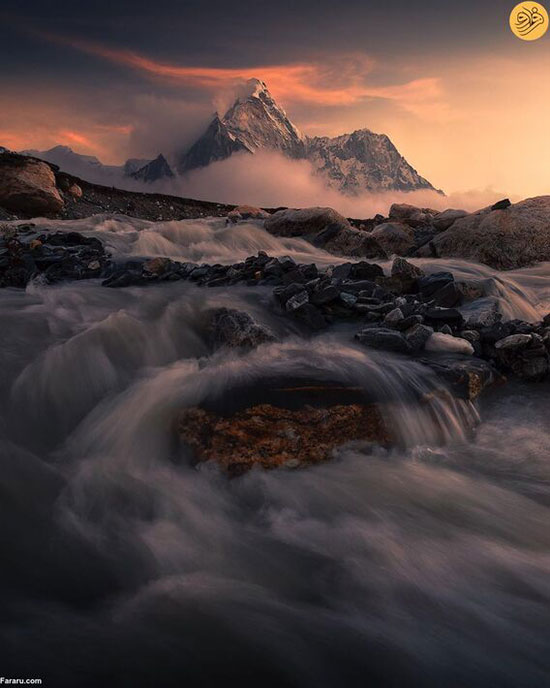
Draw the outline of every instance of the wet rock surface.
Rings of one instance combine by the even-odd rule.
[[[237,223],[241,221],[252,220],[264,220],[270,217],[270,214],[266,211],[258,207],[247,205],[241,205],[228,213],[227,216],[228,221],[232,223]]]
[[[253,349],[261,344],[275,340],[275,335],[266,327],[259,324],[246,312],[227,308],[220,308],[213,311],[210,315],[208,327],[208,339],[213,349],[217,349],[223,346],[234,348]]]
[[[388,222],[377,226],[370,235],[379,243],[383,250],[388,256],[393,254],[406,255],[415,247],[414,232],[410,226],[400,222]]]
[[[273,257],[262,251],[232,265],[180,262],[164,257],[115,261],[106,253],[100,241],[75,232],[38,233],[32,223],[3,227],[0,236],[0,286],[23,287],[39,275],[48,283],[72,279],[103,278],[103,286],[117,288],[186,280],[199,286],[212,288],[239,285],[272,287],[272,308],[277,315],[293,319],[305,335],[325,330],[338,323],[356,323],[356,341],[369,348],[414,356],[426,351],[443,355],[452,352],[483,359],[505,374],[529,381],[545,380],[549,374],[550,321],[533,324],[518,320],[503,322],[496,302],[483,301],[477,310],[471,303],[491,291],[491,284],[456,282],[450,271],[428,274],[402,257],[395,257],[388,275],[378,264],[364,260],[354,263],[344,263],[320,269],[314,264],[299,264],[289,256]],[[250,348],[272,340],[273,334],[256,323],[247,313],[221,310],[214,326],[211,344]],[[467,320],[460,309],[464,303],[469,303]]]
[[[425,357],[420,359],[421,363],[432,369],[438,376],[449,385],[451,391],[456,397],[472,401],[476,399],[486,390],[496,385],[504,384],[506,379],[491,363],[471,356],[465,357],[453,355]]]
[[[326,207],[313,207],[298,209],[286,209],[277,211],[267,218],[264,225],[266,231],[276,236],[289,237],[301,237],[309,241],[316,246],[335,254],[370,258],[381,257],[385,255],[384,247],[377,240],[373,233],[357,230],[348,220],[333,209]]]
[[[109,257],[99,239],[84,236],[76,232],[65,232],[37,233],[32,223],[25,225],[0,227],[0,287],[16,287],[23,288],[33,279],[39,277],[47,283],[52,283],[64,280],[76,280],[100,277],[109,263]]]
[[[386,426],[380,409],[374,404],[366,402],[360,389],[336,384],[321,384],[317,381],[281,381],[275,382],[264,381],[258,388],[232,394],[243,403],[231,401],[229,410],[219,402],[213,406],[194,407],[183,410],[177,420],[177,432],[181,441],[191,449],[196,462],[214,461],[220,465],[232,476],[237,476],[255,466],[266,468],[299,468],[319,463],[330,459],[335,448],[352,441],[373,442],[384,445],[391,441],[391,436]],[[263,403],[255,403],[260,397]]]
[[[388,277],[378,264],[366,261],[342,264],[322,269],[313,264],[298,264],[290,257],[271,257],[264,252],[233,265],[183,263],[167,258],[135,259],[122,262],[113,261],[98,240],[73,232],[54,232],[39,235],[31,224],[5,227],[0,236],[0,286],[24,287],[33,278],[40,276],[48,283],[64,280],[102,277],[104,286],[114,288],[155,284],[165,281],[187,280],[203,287],[223,287],[241,284],[249,286],[271,286],[275,313],[293,319],[306,333],[322,331],[339,322],[358,323],[356,340],[370,348],[415,356],[426,350],[443,354],[452,352],[475,356],[488,361],[503,373],[531,381],[544,380],[549,375],[550,322],[533,325],[519,320],[504,322],[494,303],[474,311],[466,320],[460,309],[463,303],[483,292],[478,285],[469,289],[449,272],[427,274],[404,258],[395,257]],[[246,313],[221,309],[214,320],[211,342],[212,346],[254,347],[273,338],[273,334],[258,324]]]

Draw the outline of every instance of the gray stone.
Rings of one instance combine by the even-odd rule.
[[[497,350],[510,351],[525,348],[534,340],[531,334],[514,334],[500,340],[495,343],[495,347]]]
[[[373,327],[371,328],[366,328],[355,335],[358,340],[363,344],[372,348],[401,353],[410,353],[411,346],[405,337],[397,331],[392,329],[381,327]]]
[[[404,319],[403,311],[399,308],[395,308],[386,315],[384,319],[384,323],[390,327],[394,327],[401,321]]]
[[[286,301],[285,307],[287,312],[291,312],[303,306],[309,302],[309,296],[306,290],[304,290],[297,293],[291,297]]]
[[[405,332],[405,337],[411,348],[415,352],[421,351],[430,337],[434,332],[433,328],[427,326],[420,323],[417,323]]]
[[[407,254],[414,246],[414,234],[412,229],[408,225],[397,222],[388,222],[377,226],[372,232],[371,235],[388,255],[396,254],[403,255]]]
[[[241,347],[251,349],[263,343],[276,340],[270,329],[255,322],[248,313],[234,309],[220,308],[212,313],[208,327],[209,340],[214,349],[222,346]]]
[[[346,305],[353,306],[357,303],[357,298],[358,297],[353,294],[346,292],[341,292],[339,296],[340,298]]]
[[[451,209],[446,210],[441,212],[434,216],[432,220],[432,224],[437,231],[439,232],[447,230],[457,220],[468,215],[467,211]]]

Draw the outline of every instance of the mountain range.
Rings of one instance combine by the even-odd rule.
[[[276,151],[289,158],[310,161],[315,175],[323,179],[327,186],[349,195],[392,190],[411,191],[421,189],[438,190],[409,164],[386,135],[363,129],[336,137],[309,137],[302,134],[290,120],[284,110],[272,97],[265,83],[257,79],[251,79],[233,104],[221,118],[217,112],[204,132],[191,146],[181,150],[158,155],[154,160],[130,159],[122,166],[103,165],[96,157],[81,155],[64,146],[57,146],[47,151],[22,151],[27,154],[47,160],[64,170],[93,182],[115,184],[130,180],[149,183],[184,175],[230,157],[235,154],[253,154],[265,150]]]

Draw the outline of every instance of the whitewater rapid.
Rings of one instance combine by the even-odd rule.
[[[297,324],[274,314],[269,287],[202,288],[183,282],[110,290],[92,280],[47,286],[35,280],[26,290],[4,289],[0,294],[0,413],[2,581],[1,670],[5,675],[44,675],[45,685],[76,686],[218,685],[232,680],[274,686],[543,686],[549,677],[550,561],[550,469],[548,384],[507,386],[477,405],[429,393],[439,384],[421,364],[355,345],[349,327],[305,338]],[[208,463],[195,469],[173,431],[177,411],[239,385],[283,372],[361,385],[382,407],[400,442],[392,452],[375,446],[342,447],[330,463],[305,470],[253,471],[232,481]],[[98,216],[64,223],[35,219],[38,228],[77,231],[101,239],[116,258],[160,255],[200,263],[234,263],[260,251],[324,267],[342,261],[299,239],[273,238],[255,223],[226,226],[224,219],[155,223],[120,217]],[[491,280],[492,296],[506,316],[535,320],[550,310],[550,273],[548,264],[505,274],[463,261],[417,261],[427,271],[451,270],[457,277]],[[217,305],[242,309],[273,330],[279,339],[246,354],[223,349],[212,355],[206,336],[206,313]]]

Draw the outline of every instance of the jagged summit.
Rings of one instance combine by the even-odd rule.
[[[244,101],[252,97],[260,98],[263,94],[267,93],[269,97],[271,97],[268,90],[267,86],[264,81],[256,78],[251,78],[239,87],[237,89],[235,102],[240,101]]]
[[[249,94],[246,98],[239,97],[224,116],[223,121],[229,130],[252,152],[265,147],[278,149],[294,157],[302,157],[304,150],[304,144],[301,134],[288,118],[285,111],[275,102],[264,83],[257,79],[253,79],[247,82]]]
[[[236,153],[255,153],[261,150],[276,150],[290,158],[310,160],[316,173],[326,181],[327,185],[349,194],[356,194],[364,191],[434,189],[430,182],[420,176],[398,151],[387,136],[363,129],[337,137],[304,137],[290,120],[282,107],[274,100],[265,83],[259,79],[249,79],[237,92],[235,101],[223,116],[215,115],[204,133],[188,150],[177,156],[177,171],[182,174],[227,158]]]
[[[135,172],[131,174],[131,177],[137,180],[147,182],[153,182],[169,178],[173,178],[174,174],[163,154],[159,154],[159,156],[145,165]]]
[[[244,143],[238,140],[216,113],[203,135],[182,155],[178,157],[177,166],[178,173],[183,174],[190,170],[206,166],[213,162],[225,159],[237,152],[251,152]]]
[[[287,116],[285,112],[274,100],[264,82],[257,79],[250,79],[240,90],[234,103],[221,118],[216,114],[205,132],[191,148],[179,157],[177,166],[180,173],[208,165],[212,162],[226,158],[236,152],[254,153],[262,149],[279,150],[289,157],[300,158],[305,156],[305,145],[303,137]]]

